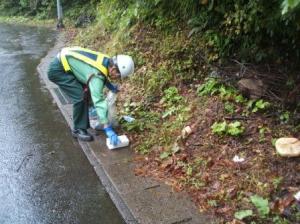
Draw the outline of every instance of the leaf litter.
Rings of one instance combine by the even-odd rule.
[[[199,207],[199,211],[208,213],[222,218],[224,223],[230,221],[237,223],[243,223],[233,218],[235,213],[241,211],[247,212],[238,214],[239,218],[245,216],[247,220],[253,220],[259,223],[268,223],[269,207],[272,213],[286,218],[292,223],[296,223],[295,212],[291,214],[290,208],[296,204],[292,192],[299,191],[300,181],[300,158],[283,158],[277,155],[272,144],[272,139],[283,134],[291,134],[286,127],[277,125],[272,118],[268,118],[261,114],[252,114],[250,118],[242,122],[246,129],[244,135],[238,138],[227,136],[219,136],[212,134],[210,126],[217,120],[221,120],[225,115],[220,109],[218,97],[209,97],[206,109],[199,107],[194,113],[187,125],[193,126],[193,131],[187,137],[176,143],[176,153],[171,153],[162,159],[160,155],[164,152],[162,147],[151,151],[145,158],[138,161],[136,170],[138,175],[147,176],[163,181],[175,191],[186,191],[190,194],[191,198]],[[265,133],[264,141],[259,141],[259,127],[263,125],[269,127],[270,131]],[[256,194],[262,198],[263,206],[259,207],[260,200],[256,206],[251,201]],[[281,196],[284,191],[288,192],[286,196]]]

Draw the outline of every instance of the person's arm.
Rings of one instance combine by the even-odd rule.
[[[106,87],[111,91],[114,93],[118,93],[119,92],[119,88],[117,84],[113,84],[109,81],[107,79],[106,83]]]
[[[108,108],[103,91],[104,85],[104,78],[96,76],[92,77],[89,83],[89,87],[91,95],[92,100],[96,110],[99,120],[102,125],[108,126],[108,121],[107,114]]]
[[[103,92],[104,83],[104,79],[103,78],[98,76],[93,76],[95,77],[92,77],[89,83],[89,87],[92,99],[93,102],[97,112],[100,122],[103,126],[103,130],[108,138],[110,139],[111,144],[116,145],[120,142],[117,135],[111,126],[109,125],[107,116],[108,112],[108,107]]]

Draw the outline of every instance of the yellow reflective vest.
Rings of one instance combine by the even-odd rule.
[[[71,71],[71,69],[66,56],[70,56],[75,58],[86,63],[100,71],[101,73],[107,77],[108,77],[108,69],[105,65],[105,61],[109,60],[109,56],[98,52],[83,48],[79,47],[72,47],[68,48],[63,48],[61,51],[60,56],[61,62],[65,71],[67,72]]]

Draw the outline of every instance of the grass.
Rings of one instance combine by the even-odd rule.
[[[30,17],[14,16],[7,17],[5,16],[0,16],[0,22],[4,23],[15,24],[23,24],[33,26],[51,26],[55,27],[56,21],[53,19],[43,20],[32,17],[28,18]]]

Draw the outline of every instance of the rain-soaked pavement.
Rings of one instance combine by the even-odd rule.
[[[73,140],[61,114],[54,104],[48,92],[44,89],[36,71],[36,67],[49,48],[53,45],[56,33],[48,29],[0,24],[0,134],[0,224],[12,224],[16,223],[29,224],[79,223],[88,224],[98,223],[105,224],[114,224],[123,223],[120,216],[80,148],[77,142]]]

